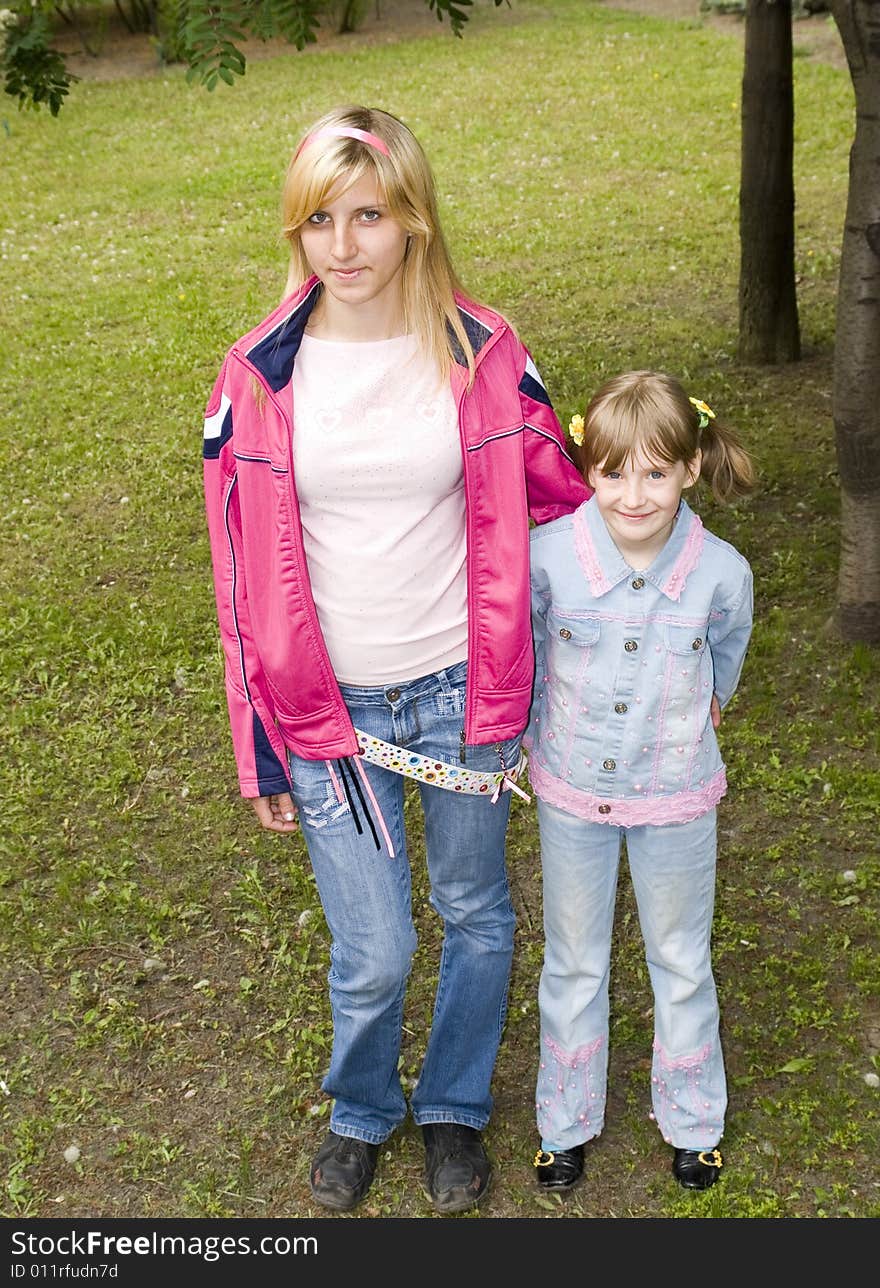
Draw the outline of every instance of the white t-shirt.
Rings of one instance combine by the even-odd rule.
[[[337,679],[344,684],[375,686],[418,678],[467,658],[466,521],[462,458],[456,407],[450,387],[420,353],[414,336],[364,342],[331,341],[305,335],[294,365],[293,388],[294,418],[293,459],[310,579],[317,612]]]

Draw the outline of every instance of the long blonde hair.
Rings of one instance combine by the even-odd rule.
[[[401,275],[405,330],[417,335],[424,350],[433,358],[444,377],[448,376],[455,358],[450,327],[465,358],[471,384],[474,376],[474,355],[455,303],[454,292],[461,289],[440,226],[433,175],[423,149],[407,126],[386,111],[358,106],[339,106],[326,113],[306,130],[287,168],[282,193],[282,232],[291,249],[290,288],[299,287],[312,273],[301,244],[300,230],[309,217],[333,196],[338,196],[365,175],[374,175],[390,213],[410,235]],[[343,126],[367,132],[386,143],[388,155],[358,138],[325,136],[304,147],[306,140],[321,130]]]
[[[585,478],[594,468],[617,470],[638,451],[650,460],[672,464],[680,462],[690,466],[701,453],[700,477],[706,480],[717,500],[724,501],[749,493],[755,485],[755,472],[751,457],[732,430],[720,424],[708,410],[702,413],[691,401],[680,382],[667,374],[649,371],[631,371],[610,378],[592,397],[584,415],[583,444],[574,448],[575,458]]]

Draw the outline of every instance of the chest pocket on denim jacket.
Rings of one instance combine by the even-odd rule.
[[[570,617],[554,610],[547,616],[547,638],[548,648],[556,660],[567,660],[572,664],[583,662],[583,649],[595,649],[600,637],[600,626],[597,620],[578,617]]]
[[[677,625],[667,624],[665,629],[667,648],[674,654],[688,657],[698,660],[706,650],[706,631],[705,627],[690,625]]]

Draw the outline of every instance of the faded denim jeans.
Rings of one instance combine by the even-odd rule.
[[[666,1142],[680,1149],[710,1149],[721,1140],[727,1102],[725,1073],[719,1034],[719,1010],[710,957],[716,862],[716,814],[713,809],[690,822],[622,828],[587,821],[538,801],[543,879],[545,954],[539,987],[541,1042],[536,1098],[537,1121],[544,1150],[564,1150],[598,1136],[604,1124],[608,1059],[610,958],[621,840],[624,836],[654,999],[654,1037],[651,1078],[652,1114]]]
[[[417,940],[411,910],[411,874],[404,828],[404,777],[373,764],[362,764],[395,854],[391,858],[374,804],[362,810],[355,795],[357,824],[347,800],[337,790],[340,762],[309,761],[291,755],[293,793],[332,940],[329,979],[334,1045],[323,1088],[334,1099],[330,1128],[341,1135],[381,1144],[406,1116],[407,1106],[398,1071],[405,992]],[[505,840],[511,793],[503,792],[497,802],[419,783],[432,906],[443,921],[443,942],[432,1024],[411,1107],[415,1123],[453,1122],[484,1129],[492,1108],[490,1085],[505,1018],[515,923],[505,866]],[[429,676],[380,688],[341,687],[356,728],[412,751],[458,765],[464,716],[466,662]],[[501,744],[466,747],[467,768],[492,772],[519,759],[519,738]]]

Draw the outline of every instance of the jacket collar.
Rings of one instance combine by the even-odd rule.
[[[273,391],[277,392],[286,386],[292,378],[293,366],[309,316],[319,297],[322,289],[318,277],[312,276],[291,296],[286,299],[257,327],[242,339],[236,348],[242,351]],[[504,321],[500,316],[456,293],[456,301],[461,321],[479,363],[480,353]],[[456,337],[450,328],[453,356],[460,366],[466,366],[464,355]]]
[[[292,378],[293,364],[300,345],[308,318],[317,301],[321,289],[318,277],[311,277],[295,294],[289,297],[255,329],[246,336],[237,347],[241,349],[269,386],[276,393],[286,386]]]
[[[456,303],[460,319],[477,361],[481,352],[498,327],[501,319],[487,310],[479,308],[464,297],[456,294]],[[467,365],[465,357],[457,337],[451,327],[447,326],[452,352],[456,362],[463,367]]]
[[[633,570],[624,559],[610,535],[595,500],[592,496],[578,508],[574,515],[574,539],[576,556],[594,596],[601,597],[625,579],[632,576]],[[702,550],[704,535],[703,523],[682,498],[670,538],[648,569],[640,570],[638,575],[675,602],[680,598],[688,577],[698,565]]]

